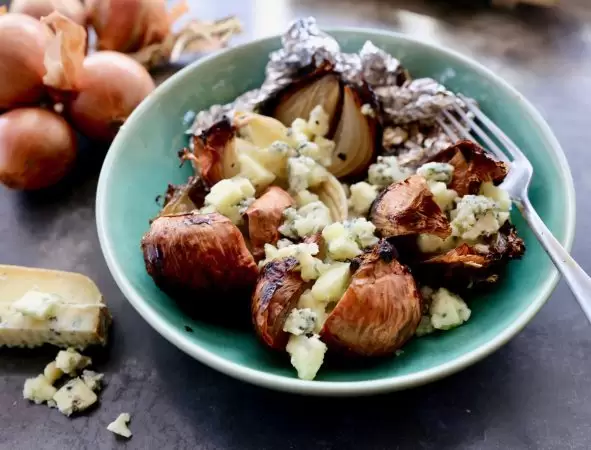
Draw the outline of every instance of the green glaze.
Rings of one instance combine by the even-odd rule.
[[[516,210],[512,217],[527,245],[526,257],[521,261],[514,262],[498,287],[472,302],[472,317],[467,324],[452,331],[417,339],[407,345],[402,355],[359,366],[321,368],[317,381],[307,382],[297,379],[287,357],[274,355],[261,345],[252,332],[239,332],[190,319],[182,314],[171,299],[158,290],[146,273],[139,245],[141,236],[149,227],[148,222],[159,210],[154,198],[165,191],[167,184],[184,182],[190,173],[189,165],[180,169],[176,153],[186,142],[183,116],[189,110],[197,111],[216,103],[228,102],[246,90],[257,87],[262,81],[268,53],[279,46],[278,38],[269,38],[245,45],[197,62],[181,71],[157,89],[133,114],[118,135],[107,155],[101,175],[97,197],[97,224],[102,248],[110,269],[122,291],[142,316],[167,339],[199,360],[229,375],[257,384],[281,390],[310,394],[339,395],[360,395],[400,389],[428,382],[459,370],[492,352],[520,331],[546,301],[557,281],[557,272]],[[457,54],[392,33],[354,29],[330,30],[337,37],[345,51],[357,51],[367,39],[399,58],[415,77],[428,76],[444,81],[449,88],[477,99],[486,113],[518,143],[536,168],[531,190],[531,200],[542,218],[561,242],[571,247],[575,218],[573,184],[565,158],[557,142],[539,115],[523,97],[501,80],[476,63]],[[185,332],[185,325],[190,326],[195,332]],[[209,297],[195,301],[216,301]]]

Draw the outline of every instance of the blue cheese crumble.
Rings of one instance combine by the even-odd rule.
[[[298,378],[306,380],[313,380],[323,363],[325,354],[327,349],[326,345],[320,339],[318,335],[307,336],[305,335],[291,335],[285,350],[290,354],[292,366],[297,370]]]
[[[325,265],[320,259],[313,257],[319,253],[318,245],[312,244],[301,243],[284,246],[286,247],[277,248],[270,244],[265,244],[264,248],[265,252],[265,259],[258,264],[262,267],[269,262],[275,260],[291,257],[297,259],[299,264],[297,268],[301,271],[301,276],[304,281],[308,281],[317,279],[325,269]]]
[[[205,198],[205,207],[201,212],[203,213],[216,211],[231,220],[235,225],[239,225],[243,223],[243,214],[249,203],[254,199],[255,189],[251,182],[247,179],[243,177],[233,177],[233,178],[221,180],[213,186]]]
[[[428,181],[442,182],[448,185],[451,180],[453,175],[454,167],[450,164],[446,163],[434,162],[430,162],[425,164],[418,168],[416,173],[424,178]]]
[[[368,247],[377,243],[378,239],[375,235],[375,225],[364,218],[358,218],[350,221],[339,222],[329,225],[322,231],[322,235],[326,243],[329,256],[333,259],[339,261],[343,261],[354,258],[362,253],[363,249]]]
[[[287,164],[288,168],[288,180],[290,191],[295,193],[318,186],[328,178],[328,173],[326,169],[311,158],[307,156],[290,157]]]
[[[317,314],[309,308],[298,309],[294,308],[289,315],[285,322],[283,330],[293,335],[310,334],[314,332],[318,318]]]
[[[284,222],[279,228],[279,232],[286,237],[294,239],[306,237],[316,233],[322,230],[328,225],[332,223],[330,211],[326,205],[320,201],[316,201],[306,204],[298,209],[292,208],[288,208],[283,212]]]
[[[462,298],[446,289],[442,288],[435,291],[427,286],[421,289],[423,297],[429,304],[428,314],[423,316],[415,333],[419,337],[429,334],[437,330],[449,330],[457,327],[468,321],[471,315],[471,311]]]
[[[369,166],[368,173],[368,182],[373,185],[384,188],[393,183],[403,181],[411,175],[411,172],[407,169],[400,166],[396,157],[394,156],[379,156],[376,163]]]
[[[451,220],[452,235],[467,240],[473,241],[477,239],[481,236],[489,236],[496,233],[509,218],[509,212],[501,210],[499,204],[493,200],[482,195],[466,195],[457,202],[457,208],[451,212],[452,222]]]
[[[349,207],[356,215],[366,215],[369,211],[372,204],[378,194],[378,191],[376,187],[366,182],[358,182],[350,186],[350,196],[348,200]]]
[[[56,295],[35,290],[30,290],[23,295],[20,299],[13,303],[13,308],[18,312],[26,316],[39,320],[47,320],[54,314],[57,306],[60,302],[60,298]]]

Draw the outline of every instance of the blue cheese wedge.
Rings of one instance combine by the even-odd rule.
[[[81,412],[87,409],[95,403],[98,399],[96,394],[87,385],[81,378],[77,377],[69,381],[56,392],[53,397],[57,407],[64,415],[69,416],[77,412]]]
[[[107,426],[107,430],[124,437],[129,439],[132,435],[132,433],[127,425],[130,421],[130,413],[121,413],[116,419]]]
[[[90,345],[106,343],[108,327],[111,320],[111,316],[95,283],[87,277],[77,273],[4,265],[0,265],[0,346],[19,347],[32,347],[50,344],[66,348],[70,347],[82,349]]]

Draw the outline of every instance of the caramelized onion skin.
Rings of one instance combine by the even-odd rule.
[[[0,116],[0,181],[9,188],[25,190],[34,190],[43,188],[53,185],[63,178],[73,166],[76,156],[76,136],[72,129],[63,118],[52,112],[38,108],[23,108],[10,111]]]
[[[38,21],[27,15],[15,13],[0,15],[0,111],[21,106],[31,105],[39,101],[45,93],[42,78],[45,73],[44,56],[46,43],[49,37],[48,30]]]
[[[107,141],[113,139],[120,127],[132,112],[155,88],[154,82],[145,68],[131,58],[120,53],[107,51],[102,51],[90,55],[83,62],[82,87],[79,93],[67,106],[67,114],[74,126],[85,135],[93,139]]]

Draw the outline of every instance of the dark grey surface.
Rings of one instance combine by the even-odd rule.
[[[106,374],[107,385],[98,408],[88,415],[70,420],[54,410],[28,403],[20,396],[24,379],[38,373],[55,354],[54,348],[31,351],[0,350],[0,449],[106,449],[110,448],[159,449],[393,448],[430,449],[591,449],[591,329],[567,288],[562,283],[536,318],[513,341],[487,359],[448,379],[403,393],[354,400],[306,398],[276,393],[246,385],[210,370],[169,344],[143,321],[118,290],[102,258],[95,229],[94,196],[103,150],[92,146],[85,151],[77,174],[64,187],[45,194],[25,195],[0,188],[0,262],[79,271],[92,277],[106,296],[115,320],[108,349],[95,355],[98,369]],[[482,8],[450,8],[443,2],[320,1],[247,0],[195,2],[191,12],[208,19],[236,12],[247,27],[244,35],[236,42],[281,31],[294,16],[315,15],[323,25],[358,25],[400,30],[422,38],[433,40],[476,58],[515,85],[540,109],[560,140],[571,164],[577,192],[578,221],[574,255],[590,272],[591,185],[586,162],[591,140],[591,9],[565,0],[558,10],[521,9],[511,14]],[[128,443],[117,439],[104,428],[122,411],[131,412],[133,437]]]

